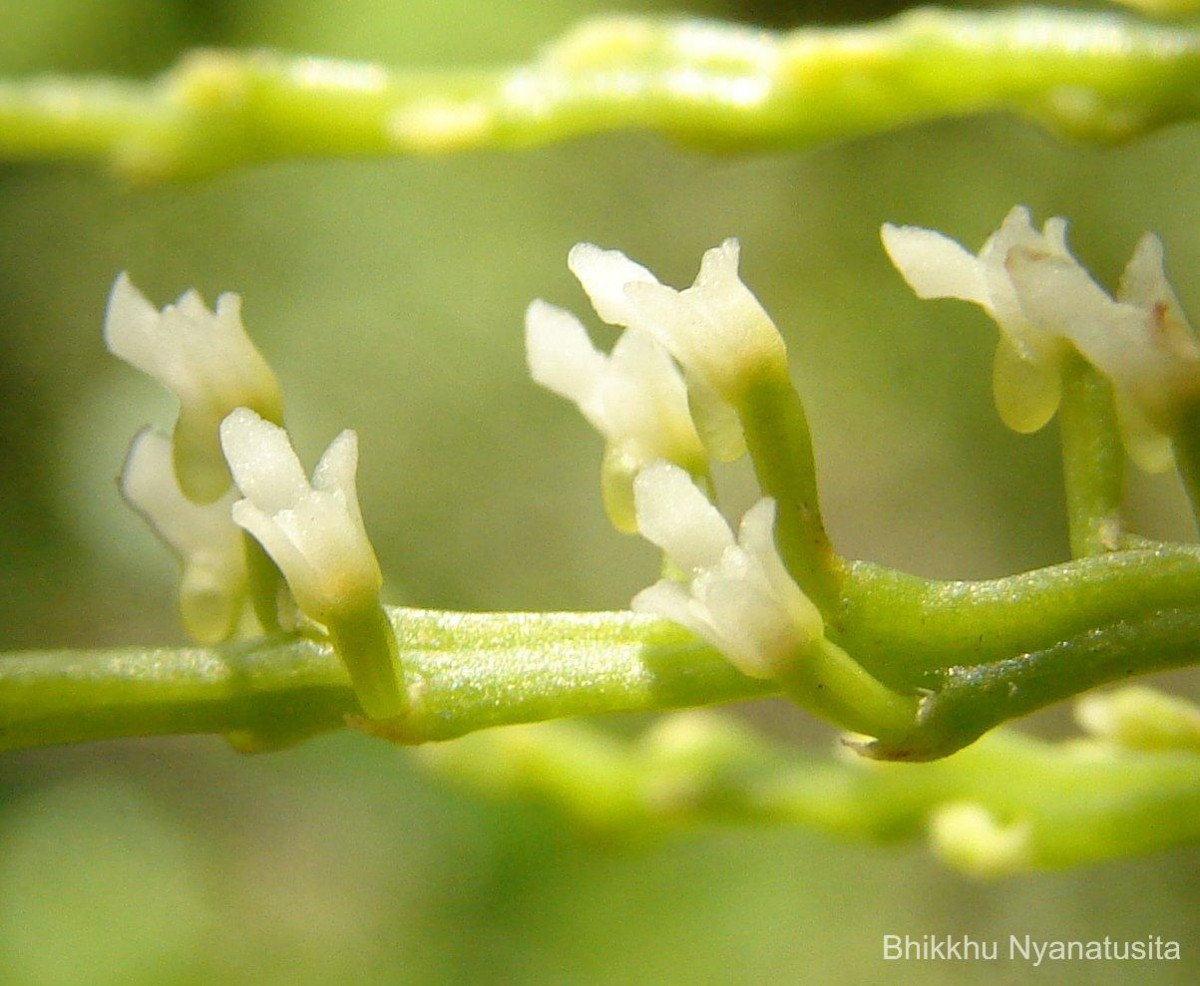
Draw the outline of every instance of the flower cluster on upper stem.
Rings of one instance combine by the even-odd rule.
[[[997,407],[1004,421],[1017,431],[1037,431],[1055,414],[1060,398],[1062,365],[1073,348],[1111,382],[1124,443],[1134,461],[1150,472],[1170,467],[1172,438],[1183,415],[1200,401],[1200,348],[1165,275],[1162,244],[1152,233],[1142,235],[1123,274],[1115,298],[1102,289],[1070,253],[1065,242],[1066,221],[1055,216],[1038,232],[1027,209],[1016,206],[975,257],[954,241],[935,231],[914,227],[885,225],[881,234],[886,251],[905,279],[921,298],[955,298],[979,304],[997,323],[1001,336],[996,356],[994,382]]]

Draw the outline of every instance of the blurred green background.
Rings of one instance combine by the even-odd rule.
[[[986,577],[1061,559],[1066,552],[1053,432],[1019,438],[1000,427],[988,391],[995,331],[980,313],[948,303],[919,304],[885,261],[876,232],[884,220],[935,226],[975,247],[1015,202],[1070,217],[1077,254],[1110,284],[1143,228],[1160,232],[1184,306],[1199,314],[1200,130],[1182,127],[1118,149],[1066,146],[1017,121],[994,118],[934,125],[796,154],[709,159],[645,135],[611,136],[533,152],[400,161],[280,163],[199,183],[132,191],[85,167],[0,167],[0,645],[8,649],[178,640],[172,562],[118,500],[114,480],[131,434],[146,421],[168,425],[173,408],[153,385],[104,353],[99,332],[108,287],[122,268],[159,305],[188,289],[241,292],[248,328],[284,380],[290,427],[309,464],[341,427],[357,428],[362,446],[359,490],[395,603],[468,609],[621,608],[656,572],[652,552],[607,528],[596,488],[600,444],[569,407],[527,381],[521,343],[522,310],[535,295],[585,311],[564,263],[568,247],[582,238],[625,250],[677,286],[690,282],[702,251],[730,234],[742,237],[744,276],[785,331],[812,420],[829,523],[842,550],[934,576]],[[420,772],[402,752],[358,736],[335,736],[286,752],[245,759],[214,739],[118,743],[0,758],[0,984],[259,983],[1018,982],[1030,975],[1024,965],[887,964],[880,959],[883,933],[1067,938],[1167,936],[1184,942],[1184,962],[1139,968],[1077,964],[1044,970],[1052,982],[1191,982],[1199,974],[1198,851],[981,885],[945,872],[919,847],[869,850],[799,831],[704,829],[651,847],[592,847],[536,806],[484,803]],[[194,45],[262,46],[420,66],[516,61],[584,16],[608,10],[678,11],[780,25],[888,12],[880,3],[603,3],[598,0],[208,1],[48,0],[0,5],[0,74],[106,72],[149,77]],[[1133,507],[1145,533],[1191,538],[1177,486],[1135,477]],[[829,734],[797,725],[799,714],[769,705],[755,714],[773,731],[828,745]],[[735,509],[749,502],[750,484],[729,476]]]

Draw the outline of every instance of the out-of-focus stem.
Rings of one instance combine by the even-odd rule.
[[[1127,139],[1200,114],[1200,41],[1192,27],[1155,25],[1117,15],[1032,9],[966,13],[924,7],[871,26],[799,29],[781,34],[712,22],[615,17],[583,23],[526,64],[501,70],[391,71],[379,66],[267,53],[197,51],[159,79],[146,83],[55,77],[0,83],[0,158],[101,160],[131,179],[146,181],[200,176],[247,163],[292,157],[379,156],[536,146],[586,134],[648,128],[701,147],[724,151],[792,147],[886,130],[918,121],[993,111],[1014,112],[1075,137],[1105,141]]]

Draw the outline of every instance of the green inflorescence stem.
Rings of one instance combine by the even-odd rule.
[[[897,759],[926,759],[951,753],[1001,722],[1116,679],[1196,662],[1200,657],[1200,549],[1182,546],[1111,552],[1003,579],[974,582],[932,582],[865,563],[850,565],[844,585],[845,603],[829,623],[830,636],[879,681],[902,695],[929,690],[911,734],[900,734],[885,708],[887,746],[874,752]],[[388,611],[397,635],[407,703],[403,716],[363,727],[404,744],[447,739],[495,726],[618,711],[658,711],[707,705],[772,694],[778,685],[742,676],[718,654],[672,624],[627,613],[559,614],[467,614],[398,609]],[[304,638],[278,637],[216,648],[165,648],[17,653],[0,657],[0,749],[149,735],[207,733],[235,735],[243,748],[267,748],[345,725],[359,711],[346,673],[327,643]]]
[[[949,116],[998,111],[1018,113],[1071,136],[1104,141],[1123,140],[1200,114],[1200,35],[1191,27],[1154,25],[1119,15],[1032,9],[990,12],[955,12],[927,7],[872,26],[800,29],[780,34],[719,23],[622,17],[584,23],[523,66],[500,70],[392,71],[376,66],[270,53],[197,52],[157,80],[145,83],[49,78],[0,83],[0,158],[102,160],[133,180],[191,178],[247,163],[299,156],[377,156],[536,146],[577,136],[628,128],[651,129],[701,147],[724,150],[796,147]]]

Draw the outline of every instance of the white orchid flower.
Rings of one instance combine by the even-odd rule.
[[[773,678],[824,635],[824,623],[818,610],[788,574],[776,549],[773,533],[775,505],[772,499],[762,499],[744,515],[736,541],[729,525],[683,470],[661,461],[645,468],[635,482],[638,527],[644,536],[663,550],[686,577],[685,582],[666,578],[637,594],[631,605],[635,611],[655,614],[680,624],[710,643],[744,674],[758,678]]]
[[[1146,471],[1159,472],[1172,465],[1172,437],[1185,410],[1200,400],[1200,347],[1165,276],[1162,243],[1149,232],[1141,237],[1123,274],[1114,300],[1076,263],[1019,250],[1010,257],[1009,266],[1028,316],[1072,342],[1088,361],[1111,381],[1124,442],[1133,460]]]
[[[244,497],[232,505],[232,520],[256,538],[281,570],[302,613],[325,626],[352,679],[359,698],[369,716],[382,718],[399,714],[402,704],[397,677],[394,637],[380,604],[382,573],[365,529],[356,495],[357,435],[351,430],[343,431],[327,448],[309,482],[285,431],[246,408],[237,408],[220,425],[220,439],[235,482]]]
[[[661,284],[650,272],[620,253],[584,243],[576,245],[569,254],[568,265],[588,294],[599,316],[609,323],[647,332],[666,348],[684,369],[692,412],[705,445],[715,460],[726,461],[738,458],[746,448],[735,410],[747,384],[765,370],[787,376],[786,346],[770,318],[738,277],[738,240],[730,239],[705,253],[694,285],[680,292]]]
[[[133,439],[119,480],[121,493],[130,506],[142,516],[161,539],[179,558],[183,572],[179,603],[185,628],[191,638],[208,645],[228,638],[237,626],[246,592],[247,572],[243,533],[233,521],[230,510],[237,493],[233,490],[211,504],[200,505],[188,499],[179,487],[173,470],[170,438],[146,428]]]
[[[624,331],[608,357],[594,348],[582,323],[571,313],[541,301],[534,301],[526,312],[526,353],[533,380],[576,404],[584,416],[607,441],[601,481],[606,509],[616,528],[630,532],[636,530],[632,483],[638,471],[650,462],[661,459],[675,462],[697,477],[707,472],[707,457],[690,415],[683,378],[668,353],[648,334],[635,328]]]
[[[942,233],[917,227],[884,224],[881,233],[884,247],[893,263],[921,299],[954,298],[978,304],[995,320],[1001,333],[995,359],[993,383],[997,407],[1003,421],[1014,430],[1025,433],[1037,431],[1049,421],[1057,409],[1061,393],[1061,362],[1070,351],[1066,340],[1027,317],[1021,297],[1009,271],[1008,258],[1017,247],[1037,255],[1062,258],[1074,264],[1065,244],[1066,221],[1057,217],[1048,220],[1040,233],[1033,226],[1028,208],[1016,207],[1006,216],[999,230],[986,240],[977,257]]]
[[[122,273],[113,286],[107,306],[104,329],[105,344],[112,353],[161,382],[179,397],[180,411],[173,438],[174,467],[181,487],[189,499],[203,503],[215,501],[229,489],[230,479],[217,437],[220,421],[237,406],[248,406],[271,420],[281,421],[282,401],[277,378],[248,337],[240,317],[240,298],[235,294],[220,295],[214,312],[209,310],[195,291],[186,292],[176,303],[157,310]]]
[[[1133,460],[1149,471],[1160,471],[1171,464],[1171,436],[1183,411],[1200,399],[1200,349],[1164,273],[1162,243],[1150,233],[1143,236],[1126,268],[1115,298],[1106,293],[1070,254],[1065,243],[1065,221],[1054,217],[1039,234],[1032,226],[1028,210],[1016,207],[975,258],[941,233],[912,227],[884,226],[882,236],[889,257],[921,298],[950,297],[976,302],[992,316],[1001,330],[994,380],[997,405],[1003,420],[1017,431],[1036,431],[1054,415],[1060,396],[1062,361],[1073,347],[1112,383],[1124,442]]]

